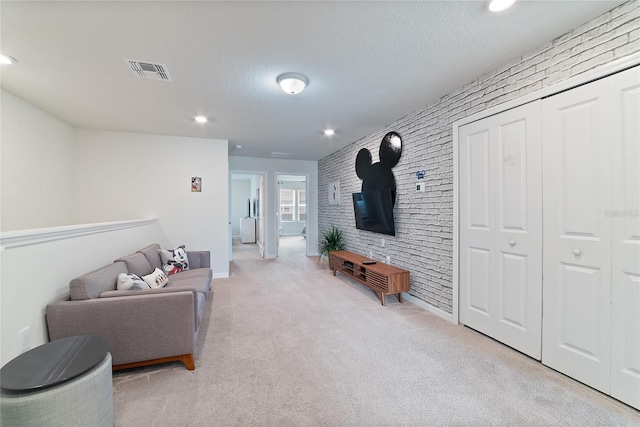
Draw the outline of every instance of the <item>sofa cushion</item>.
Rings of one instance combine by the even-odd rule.
[[[137,251],[138,253],[142,253],[145,256],[151,267],[153,269],[157,268],[162,269],[162,264],[159,252],[160,248],[159,244],[152,244],[148,246]]]
[[[184,271],[189,270],[189,262],[186,250],[184,245],[183,245],[176,248],[167,250],[160,249],[159,251],[162,263],[162,269],[169,275],[175,274]]]
[[[169,277],[170,281],[176,281],[194,278],[208,278],[209,283],[212,278],[212,270],[208,268],[200,268],[198,269],[191,269],[187,271],[180,272]]]
[[[171,289],[166,287],[162,288],[151,289],[143,292],[137,291],[108,291],[100,294],[99,298],[119,298],[131,296],[150,295],[155,295],[163,293],[170,293],[191,291],[193,295],[195,311],[194,315],[195,329],[197,331],[201,322],[205,308],[206,296],[201,292],[197,292],[192,289],[188,290],[182,289]]]
[[[203,268],[210,268],[210,251],[188,251],[187,254],[188,256],[190,269]]]
[[[144,255],[140,253],[135,253],[117,259],[115,262],[124,262],[126,265],[129,273],[131,273],[141,277],[150,273],[154,270],[149,263]]]
[[[166,286],[175,289],[192,289],[203,294],[207,298],[210,292],[211,276],[212,274],[210,269],[198,269],[196,270],[191,270],[170,276],[168,285]]]
[[[149,285],[137,275],[130,273],[120,273],[118,277],[117,284],[117,290],[146,290],[151,289]]]
[[[73,279],[69,284],[71,300],[84,300],[92,298],[97,298],[101,293],[106,291],[115,290],[117,285],[117,280],[120,273],[127,273],[127,265],[123,262],[116,262],[100,268],[77,278]]]

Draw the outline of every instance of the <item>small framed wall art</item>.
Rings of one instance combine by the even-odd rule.
[[[191,180],[191,192],[201,192],[202,184],[202,178],[200,177],[192,177]]]
[[[329,204],[336,205],[340,205],[340,181],[333,181],[335,182],[330,182],[328,186],[328,200]]]

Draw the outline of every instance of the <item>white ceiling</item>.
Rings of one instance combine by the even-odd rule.
[[[17,1],[0,3],[1,51],[18,59],[18,64],[2,67],[1,87],[76,127],[224,139],[229,139],[230,155],[268,157],[272,151],[289,153],[291,159],[318,160],[409,113],[434,102],[443,95],[594,18],[623,1],[520,1],[504,14],[488,13],[485,1],[365,2],[323,2],[117,1],[43,2]],[[123,57],[167,64],[173,83],[135,78],[125,63]],[[289,71],[305,74],[311,83],[301,95],[286,95],[276,84],[276,76]],[[206,125],[195,124],[192,117],[201,114],[210,118]],[[336,135],[327,138],[322,131],[328,127],[336,129]]]

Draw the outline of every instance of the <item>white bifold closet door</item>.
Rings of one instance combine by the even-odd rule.
[[[459,217],[460,243],[459,314],[460,322],[539,360],[541,356],[542,290],[542,237],[540,101],[535,102],[459,127]]]
[[[638,95],[640,76],[635,68],[550,97],[543,102],[542,114],[544,221],[543,273],[544,277],[542,363],[636,407],[640,404],[640,221],[638,214],[640,197],[639,104]]]
[[[612,222],[612,312],[611,395],[616,398],[640,410],[640,66],[616,76],[613,82],[614,102],[612,113],[614,117],[612,161],[612,209],[609,214]]]

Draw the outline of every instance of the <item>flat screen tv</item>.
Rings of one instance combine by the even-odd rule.
[[[353,199],[356,227],[358,229],[395,236],[395,231],[393,211],[393,194],[391,190],[380,190],[376,191],[367,191],[359,193],[353,193]]]

